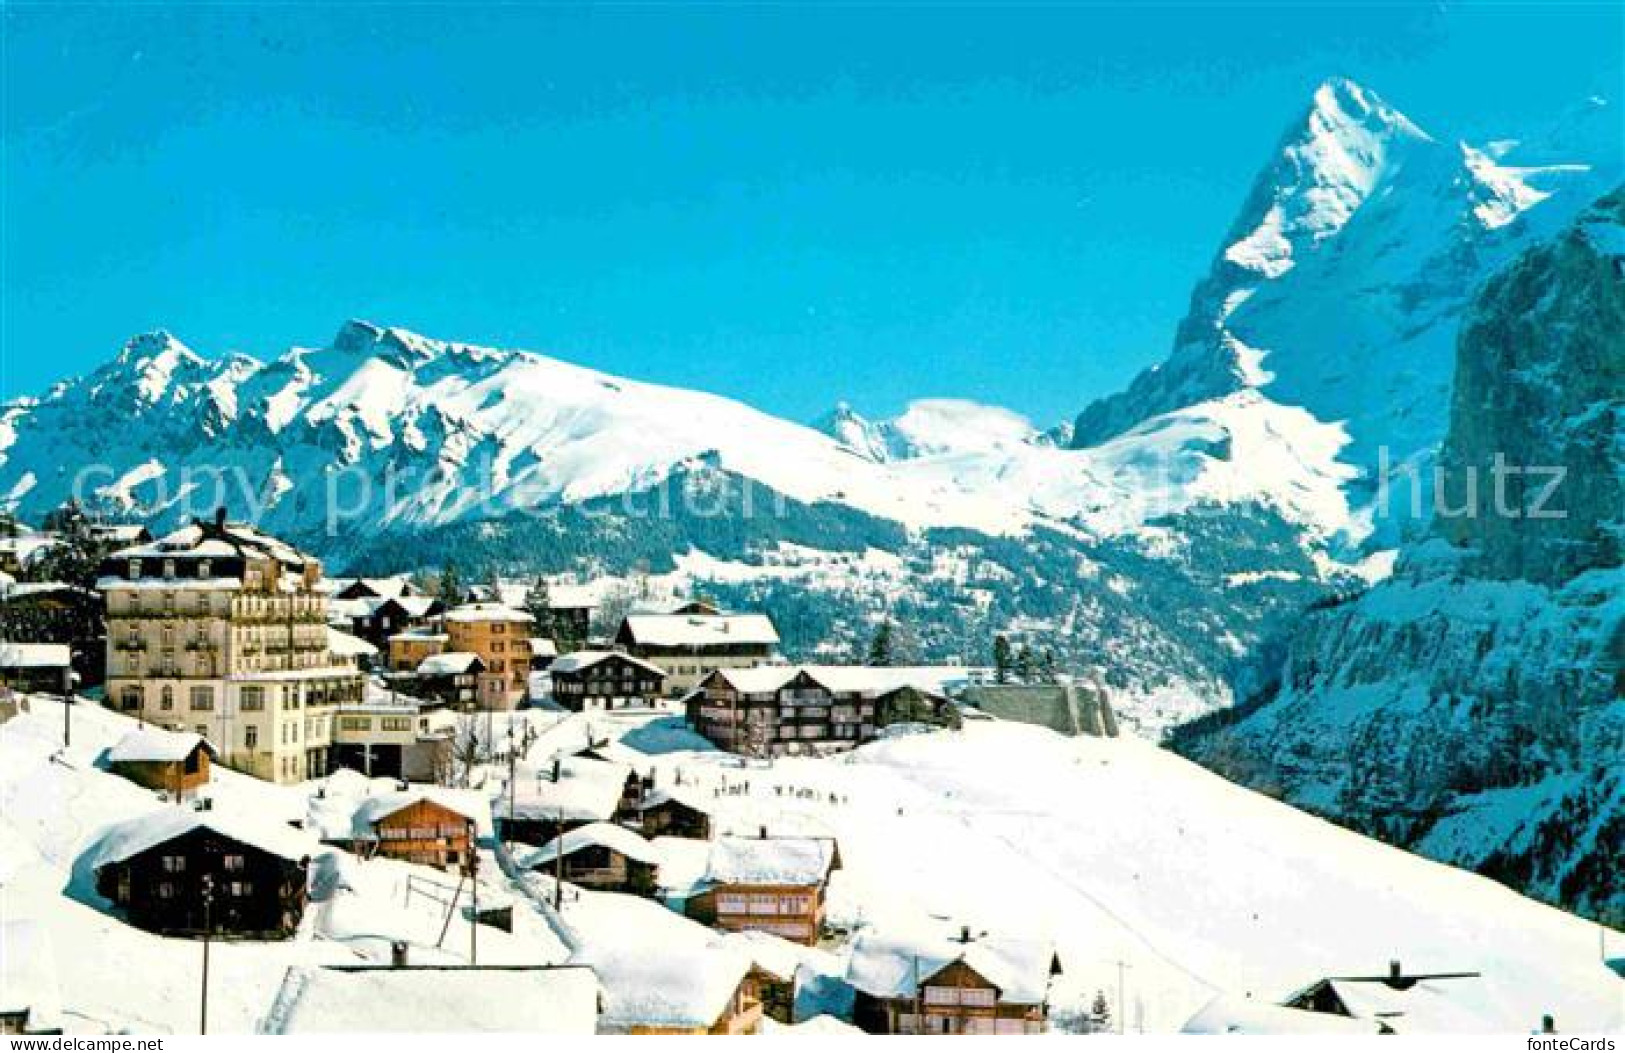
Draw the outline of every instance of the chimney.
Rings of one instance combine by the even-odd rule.
[[[960,943],[967,944],[971,942],[971,933],[968,925],[962,925],[960,932]]]
[[[403,940],[396,940],[391,942],[391,967],[398,969],[407,967],[409,963],[409,944]]]
[[[554,756],[552,763],[552,781],[556,783],[561,779],[562,763],[560,757]]]
[[[768,829],[766,825],[759,825],[759,840],[765,840],[768,838]]]
[[[1397,987],[1403,978],[1403,974],[1400,960],[1390,960],[1389,967],[1388,985]]]
[[[1541,1019],[1541,1034],[1553,1035],[1556,1034],[1555,1019],[1553,1015],[1549,1014],[1544,1014]]]
[[[227,519],[227,511],[225,505],[217,506],[214,518],[215,526],[217,530],[223,530]]]

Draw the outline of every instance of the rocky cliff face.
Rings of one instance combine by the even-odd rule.
[[[1615,922],[1625,919],[1625,574],[1620,555],[1625,488],[1625,193],[1624,189],[1609,194],[1562,235],[1525,253],[1487,284],[1468,315],[1459,344],[1450,430],[1442,459],[1445,507],[1433,520],[1430,537],[1404,550],[1394,576],[1361,596],[1312,614],[1292,642],[1277,694],[1226,728],[1210,731],[1186,747],[1219,770],[1309,808],[1446,861],[1480,869],[1536,895]]]

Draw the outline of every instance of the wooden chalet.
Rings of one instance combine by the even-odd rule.
[[[95,685],[104,682],[106,670],[106,635],[103,600],[99,592],[58,581],[21,581],[6,583],[0,590],[0,639],[47,644],[64,645],[64,652],[85,685]],[[45,679],[33,686],[16,685],[28,690],[56,693],[62,690],[62,682]]]
[[[763,1012],[750,957],[722,945],[695,946],[681,945],[661,948],[658,954],[631,948],[587,954],[584,960],[598,976],[604,992],[604,1008],[600,1020],[600,1034],[730,1035],[759,1033]]]
[[[391,637],[414,630],[431,630],[446,610],[444,603],[436,597],[411,595],[407,596],[373,597],[343,601],[337,609],[347,617],[349,632],[387,652]]]
[[[469,652],[443,652],[423,657],[417,666],[411,684],[411,691],[418,696],[446,703],[460,709],[473,709],[478,705],[480,684],[487,667],[480,655]]]
[[[1048,989],[1052,978],[1062,970],[1052,945],[1047,942],[975,935],[963,928],[955,937],[931,933],[890,934],[873,930],[861,933],[853,947],[846,980],[855,990],[854,1021],[863,1031],[876,1034],[1041,1034],[1046,1030]]]
[[[708,813],[690,802],[691,798],[679,787],[656,788],[647,786],[632,807],[622,815],[622,823],[650,840],[661,835],[709,841],[712,831],[711,817]]]
[[[1326,977],[1311,984],[1283,1000],[1283,1007],[1366,1022],[1383,1034],[1484,1033],[1509,1030],[1514,1026],[1533,1031],[1540,1021],[1502,1019],[1500,1000],[1485,987],[1478,972],[1406,973],[1398,961],[1391,961],[1387,973]]]
[[[649,842],[631,830],[608,823],[597,822],[578,827],[563,834],[534,852],[525,853],[516,861],[522,869],[541,871],[570,883],[601,891],[621,892],[650,897],[657,891],[660,856]]]
[[[379,599],[422,596],[421,592],[406,576],[384,578],[366,578],[362,577],[337,579],[333,582],[334,590],[331,594],[334,600]]]
[[[178,801],[190,796],[210,781],[211,765],[219,757],[216,749],[201,735],[168,731],[157,727],[144,726],[127,734],[108,751],[107,760],[110,771],[148,789],[164,791]]]
[[[430,786],[417,786],[382,778],[369,779],[351,770],[340,770],[325,780],[308,803],[304,826],[325,843],[342,847],[365,858],[379,856],[435,867],[453,869],[466,865],[480,838],[492,834],[489,808],[480,793]]]
[[[81,867],[95,875],[96,890],[123,912],[132,925],[162,935],[195,937],[205,934],[278,940],[293,935],[307,904],[307,869],[313,842],[290,827],[196,806],[164,809],[121,822],[105,830],[83,857]]]
[[[699,891],[687,901],[686,913],[691,917],[726,931],[759,931],[811,946],[821,935],[829,874],[840,867],[839,851],[834,839],[809,837],[769,837],[764,829],[758,837],[723,836],[712,843]]]
[[[666,676],[664,669],[625,653],[605,651],[577,651],[557,657],[549,667],[554,701],[564,708],[577,712],[616,709],[643,705],[662,695]]]
[[[0,686],[24,692],[47,694],[60,696],[70,690],[71,657],[69,645],[54,643],[7,643],[0,643]]]
[[[883,727],[896,723],[926,723],[955,728],[960,723],[957,708],[936,686],[944,674],[939,670],[849,666],[760,666],[746,669],[720,669],[708,674],[686,703],[687,719],[697,732],[724,750],[757,757],[831,753],[849,749],[873,739]]]
[[[367,831],[378,855],[424,865],[446,868],[465,866],[475,848],[477,820],[471,809],[454,809],[435,796],[410,790],[395,795],[368,798],[356,812],[356,826]]]

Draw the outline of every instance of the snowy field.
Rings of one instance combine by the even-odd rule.
[[[1396,958],[1409,970],[1481,971],[1485,997],[1472,1016],[1486,1030],[1528,1031],[1549,1013],[1569,1032],[1625,1027],[1625,986],[1601,961],[1625,952],[1625,937],[1531,901],[1484,879],[1391,849],[1233,785],[1140,740],[1066,739],[1033,727],[974,720],[962,731],[895,737],[839,759],[752,763],[708,750],[668,712],[607,716],[529,713],[521,717],[540,731],[527,761],[608,736],[606,752],[669,785],[680,777],[688,795],[713,809],[722,830],[834,833],[845,865],[832,879],[830,922],[845,930],[950,924],[1001,935],[1051,937],[1067,970],[1051,1000],[1062,1024],[1103,990],[1133,1029],[1177,1030],[1217,993],[1274,1001],[1325,975],[1382,972]],[[104,824],[162,807],[153,794],[95,768],[95,758],[133,725],[119,715],[84,704],[74,708],[74,747],[60,753],[61,706],[36,699],[33,712],[0,726],[0,901],[5,919],[32,918],[46,926],[63,967],[63,1014],[69,1031],[196,1031],[199,943],[140,933],[107,912],[73,862]],[[313,901],[297,936],[290,941],[216,943],[212,969],[210,1031],[250,1031],[261,1025],[288,965],[387,960],[390,939],[409,940],[415,961],[465,961],[469,928],[456,911],[441,938],[454,877],[426,868],[326,851],[315,861]],[[489,852],[481,867],[481,902],[515,904],[514,933],[479,927],[481,962],[555,964],[574,954],[607,962],[717,945],[711,932],[650,902],[568,889],[557,914],[545,875],[512,881]],[[217,807],[288,818],[304,815],[312,786],[280,788],[220,770],[210,790]],[[693,844],[668,843],[673,870],[694,865]],[[501,767],[483,773],[492,795],[501,793]],[[839,970],[839,945],[821,968]]]

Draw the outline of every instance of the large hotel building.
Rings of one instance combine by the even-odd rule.
[[[99,583],[108,611],[106,704],[151,724],[203,734],[218,748],[223,763],[276,783],[295,782],[327,773],[337,707],[362,703],[366,692],[363,674],[351,661],[336,657],[330,650],[326,598],[319,590],[320,561],[248,525],[227,522],[222,514],[211,521],[199,520],[156,541],[120,550],[103,561]]]

